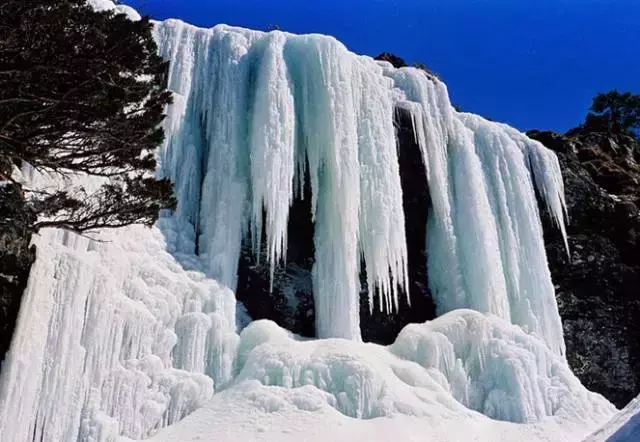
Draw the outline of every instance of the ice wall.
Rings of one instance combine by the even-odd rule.
[[[406,243],[393,112],[398,105],[412,112],[416,137],[421,147],[432,199],[428,235],[430,284],[440,313],[463,307],[497,315],[543,338],[556,353],[564,354],[562,331],[545,254],[535,188],[564,232],[562,179],[555,154],[511,128],[452,110],[445,85],[416,68],[393,69],[390,65],[353,54],[331,37],[315,35],[299,36],[279,32],[265,33],[223,26],[203,30],[172,20],[158,24],[156,32],[162,55],[171,61],[170,88],[177,93],[176,104],[169,110],[168,141],[159,154],[162,173],[176,181],[179,201],[178,215],[199,237],[199,250],[212,276],[234,288],[241,239],[248,226],[258,240],[264,231],[271,268],[286,258],[286,240],[289,205],[299,194],[307,167],[311,181],[316,253],[313,275],[318,336],[359,339],[358,308],[360,257],[366,267],[370,297],[379,294],[384,310],[396,308],[398,297],[407,284]]]
[[[52,229],[44,230],[36,240],[37,256],[22,303],[18,324],[11,348],[6,357],[0,382],[0,437],[3,442],[48,441],[107,441],[119,434],[138,439],[154,433],[159,428],[174,423],[201,406],[219,389],[231,380],[238,338],[235,332],[235,300],[232,292],[195,271],[186,271],[166,250],[166,245],[160,230],[141,227],[128,227],[116,232],[103,232],[94,240]]]
[[[242,235],[249,225],[257,241],[253,246],[258,251],[263,230],[266,234],[268,253],[272,268],[285,258],[289,207],[308,169],[313,196],[312,209],[316,225],[316,262],[313,274],[315,292],[324,294],[315,298],[318,335],[359,339],[358,306],[360,257],[364,259],[371,288],[377,286],[386,310],[398,305],[398,286],[406,287],[406,245],[393,117],[392,80],[382,75],[382,68],[368,59],[352,55],[333,38],[316,36],[292,36],[277,32],[269,34],[220,26],[212,30],[198,29],[173,20],[159,24],[156,31],[162,55],[171,60],[170,88],[177,93],[176,103],[170,111],[167,143],[160,153],[161,173],[176,180],[178,191],[178,216],[199,232],[199,252],[213,277],[234,288]]]

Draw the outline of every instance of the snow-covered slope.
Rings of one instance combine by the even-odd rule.
[[[605,425],[596,431],[583,442],[635,442],[640,440],[640,395],[632,401],[622,410],[614,415],[612,419]]]
[[[566,365],[561,326],[546,259],[536,198],[536,189],[563,230],[563,184],[555,155],[512,128],[452,110],[445,85],[412,68],[399,69],[351,53],[329,36],[258,32],[224,26],[204,30],[171,19],[155,26],[161,54],[171,61],[170,84],[176,99],[168,111],[166,144],[158,151],[159,174],[174,179],[179,203],[176,214],[166,214],[154,229],[134,227],[99,234],[94,240],[55,230],[44,231],[36,240],[38,255],[23,302],[15,336],[0,378],[0,433],[3,441],[109,441],[151,438],[160,441],[312,440],[368,438],[372,440],[581,440],[616,411],[605,399],[584,389]],[[306,168],[312,184],[316,258],[313,279],[318,335],[335,339],[301,340],[267,320],[254,323],[238,333],[233,292],[240,244],[248,226],[257,236],[265,231],[272,266],[285,258],[289,203],[298,196]],[[432,202],[428,227],[429,275],[441,318],[406,327],[391,347],[360,343],[358,305],[360,256],[385,308],[393,309],[406,283],[406,243],[393,114],[397,106],[411,111],[426,170]],[[25,171],[21,178],[32,187],[65,183]],[[89,188],[94,180],[78,177]],[[114,5],[94,0],[100,8]]]

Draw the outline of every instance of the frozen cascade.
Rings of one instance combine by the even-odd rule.
[[[407,279],[404,221],[393,118],[394,106],[392,80],[382,74],[382,67],[363,57],[356,57],[335,39],[319,36],[295,36],[277,32],[267,34],[222,26],[207,31],[171,20],[158,25],[156,31],[162,55],[172,60],[170,86],[179,96],[169,114],[167,143],[160,153],[161,173],[176,180],[180,205],[177,215],[199,233],[199,253],[208,267],[209,274],[230,287],[235,287],[240,244],[246,225],[251,225],[256,250],[264,227],[271,267],[285,259],[289,207],[308,167],[313,197],[313,215],[316,225],[316,263],[313,276],[315,292],[332,295],[316,296],[317,335],[360,339],[358,305],[360,257],[364,259],[370,286],[376,286],[388,311],[398,305],[398,285],[406,289]],[[201,181],[199,200],[196,188]]]
[[[308,166],[313,198],[312,212],[316,225],[316,261],[313,276],[318,336],[359,339],[358,307],[360,260],[363,256],[369,286],[382,296],[380,306],[389,311],[397,306],[399,290],[407,287],[406,244],[393,115],[396,106],[412,112],[415,130],[427,169],[432,203],[428,232],[430,282],[440,314],[462,307],[495,314],[543,338],[556,353],[564,354],[561,326],[546,260],[535,189],[564,233],[564,205],[561,173],[554,154],[513,129],[453,110],[444,84],[412,68],[397,69],[351,53],[334,38],[316,35],[298,36],[279,32],[265,33],[223,26],[202,30],[172,19],[159,24],[156,31],[162,54],[171,61],[170,85],[179,97],[170,113],[167,142],[160,153],[162,173],[176,180],[181,205],[178,215],[199,233],[199,251],[213,277],[234,288],[241,237],[249,225],[256,240],[265,230],[271,268],[286,257],[287,212]]]
[[[151,435],[159,428],[174,423],[201,406],[232,379],[238,338],[235,332],[235,300],[232,292],[196,271],[187,271],[166,251],[167,245],[160,230],[133,226],[116,231],[105,231],[91,239],[55,229],[46,229],[35,239],[38,257],[31,271],[28,287],[24,295],[13,342],[4,362],[0,388],[0,433],[3,442],[21,442],[31,440],[64,441],[102,441],[119,434],[139,439]],[[31,186],[41,188],[51,181],[34,173],[23,177]],[[85,178],[82,184],[90,190],[96,182]],[[172,222],[165,218],[163,231],[169,232]]]

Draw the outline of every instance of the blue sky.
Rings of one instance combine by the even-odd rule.
[[[453,101],[463,109],[508,123],[522,130],[534,128],[563,131],[580,123],[595,93],[615,88],[640,94],[640,0],[124,0],[141,12],[157,19],[178,18],[200,26],[212,26],[220,23],[266,30],[271,25],[277,25],[283,30],[298,33],[318,32],[335,36],[355,52],[374,56],[383,51],[393,52],[409,62],[422,61],[441,76],[448,85]]]

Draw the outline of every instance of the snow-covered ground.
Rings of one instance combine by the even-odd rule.
[[[204,407],[174,426],[163,430],[150,440],[156,442],[171,442],[256,441],[271,442],[326,441],[347,442],[358,440],[377,442],[396,441],[472,442],[557,441],[581,441],[591,423],[584,426],[577,421],[561,421],[547,420],[538,424],[526,425],[495,421],[473,413],[447,410],[445,401],[433,403],[428,414],[421,416],[413,416],[402,414],[368,420],[353,419],[340,414],[334,409],[325,405],[320,395],[308,388],[297,390],[267,388],[255,383],[246,383],[216,396]]]
[[[179,203],[177,213],[164,216],[155,228],[132,227],[99,233],[92,239],[50,229],[34,238],[39,251],[22,304],[15,336],[0,377],[0,433],[3,442],[45,441],[282,441],[319,440],[552,441],[580,441],[614,416],[615,408],[601,396],[587,391],[567,367],[561,325],[547,264],[535,191],[539,193],[563,230],[563,183],[555,154],[511,128],[452,110],[445,85],[414,69],[399,69],[354,54],[331,37],[265,33],[224,26],[203,30],[172,20],[157,24],[156,35],[162,55],[171,60],[170,85],[176,97],[166,122],[167,141],[158,153],[160,174],[174,179]],[[265,232],[272,265],[284,258],[289,202],[296,197],[305,166],[310,172],[316,230],[316,265],[312,275],[319,335],[333,339],[303,340],[267,321],[254,322],[241,331],[233,291],[241,238],[248,228]],[[389,348],[360,342],[358,308],[360,255],[385,307],[393,309],[406,275],[406,247],[393,114],[396,105],[410,110],[429,180],[432,204],[428,232],[430,282],[441,316],[432,322],[407,326]],[[32,187],[65,183],[25,171],[16,177]],[[92,0],[97,7],[114,7],[106,1]],[[79,178],[88,189],[96,184],[92,179]]]

